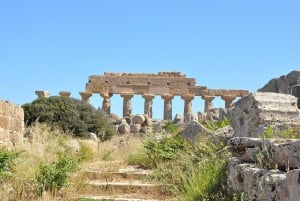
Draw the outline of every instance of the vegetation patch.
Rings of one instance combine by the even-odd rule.
[[[80,137],[87,136],[89,132],[96,133],[100,140],[107,140],[111,138],[115,132],[115,130],[112,124],[108,123],[107,115],[101,111],[96,109],[89,104],[73,98],[65,97],[61,97],[51,96],[53,97],[38,99],[31,103],[25,104],[21,107],[25,110],[24,111],[26,125],[29,126],[37,122],[44,122],[53,127],[57,127],[61,128],[65,132],[72,131],[74,135]]]

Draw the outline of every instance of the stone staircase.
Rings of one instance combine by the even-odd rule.
[[[155,183],[147,181],[145,178],[151,174],[151,171],[137,168],[138,167],[128,166],[123,168],[119,168],[105,169],[103,164],[99,163],[98,165],[93,165],[93,167],[89,167],[81,171],[80,176],[84,179],[84,183],[78,192],[76,192],[75,199],[77,201],[108,201],[106,200],[115,201],[150,201],[173,200],[172,195],[167,191],[167,187],[160,184]],[[117,162],[109,162],[106,167],[123,167]]]

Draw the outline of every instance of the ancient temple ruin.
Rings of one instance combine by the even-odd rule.
[[[156,96],[160,96],[164,101],[164,119],[168,120],[172,119],[172,99],[176,96],[180,96],[184,102],[184,115],[192,113],[192,100],[196,97],[201,97],[205,102],[204,112],[210,109],[213,107],[212,102],[215,97],[220,96],[225,102],[225,107],[229,108],[235,98],[244,96],[249,94],[249,90],[238,90],[216,89],[210,89],[204,86],[196,86],[196,82],[194,78],[188,78],[183,74],[179,72],[160,72],[156,74],[136,73],[104,73],[104,75],[94,75],[90,76],[86,85],[86,90],[80,93],[82,100],[88,102],[90,97],[95,93],[99,94],[103,99],[102,110],[110,114],[110,107],[111,109],[110,98],[115,94],[119,94],[123,99],[123,116],[130,116],[132,107],[131,102],[131,98],[135,95],[141,95],[145,99],[144,108],[144,113],[151,117],[152,117],[153,98]]]

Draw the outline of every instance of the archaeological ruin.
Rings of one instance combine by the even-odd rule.
[[[235,98],[245,96],[249,94],[249,90],[240,90],[214,89],[210,89],[205,86],[197,86],[194,78],[188,78],[183,74],[179,72],[160,72],[156,74],[136,73],[106,73],[103,75],[94,75],[90,76],[84,92],[80,92],[83,101],[88,102],[90,97],[94,94],[99,94],[103,99],[102,106],[102,110],[109,114],[111,106],[110,98],[115,94],[119,94],[123,99],[123,116],[130,116],[132,109],[131,100],[134,95],[141,95],[145,99],[144,106],[144,114],[146,114],[150,117],[152,117],[153,98],[156,96],[160,96],[164,101],[164,120],[172,120],[172,99],[176,96],[180,96],[184,102],[184,115],[192,113],[192,100],[196,97],[201,97],[205,102],[204,112],[210,109],[213,107],[212,102],[215,97],[221,97],[225,102],[225,107],[229,108]]]
[[[16,105],[8,101],[6,101],[0,100],[0,146],[3,145],[8,145],[6,146],[14,145],[12,146],[18,145],[23,142],[22,141],[22,133],[24,130],[24,112],[20,105]]]

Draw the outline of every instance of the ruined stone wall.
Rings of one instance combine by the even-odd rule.
[[[24,127],[24,113],[23,109],[19,106],[7,101],[0,100],[0,144],[5,145],[18,145],[22,143],[22,138]]]

